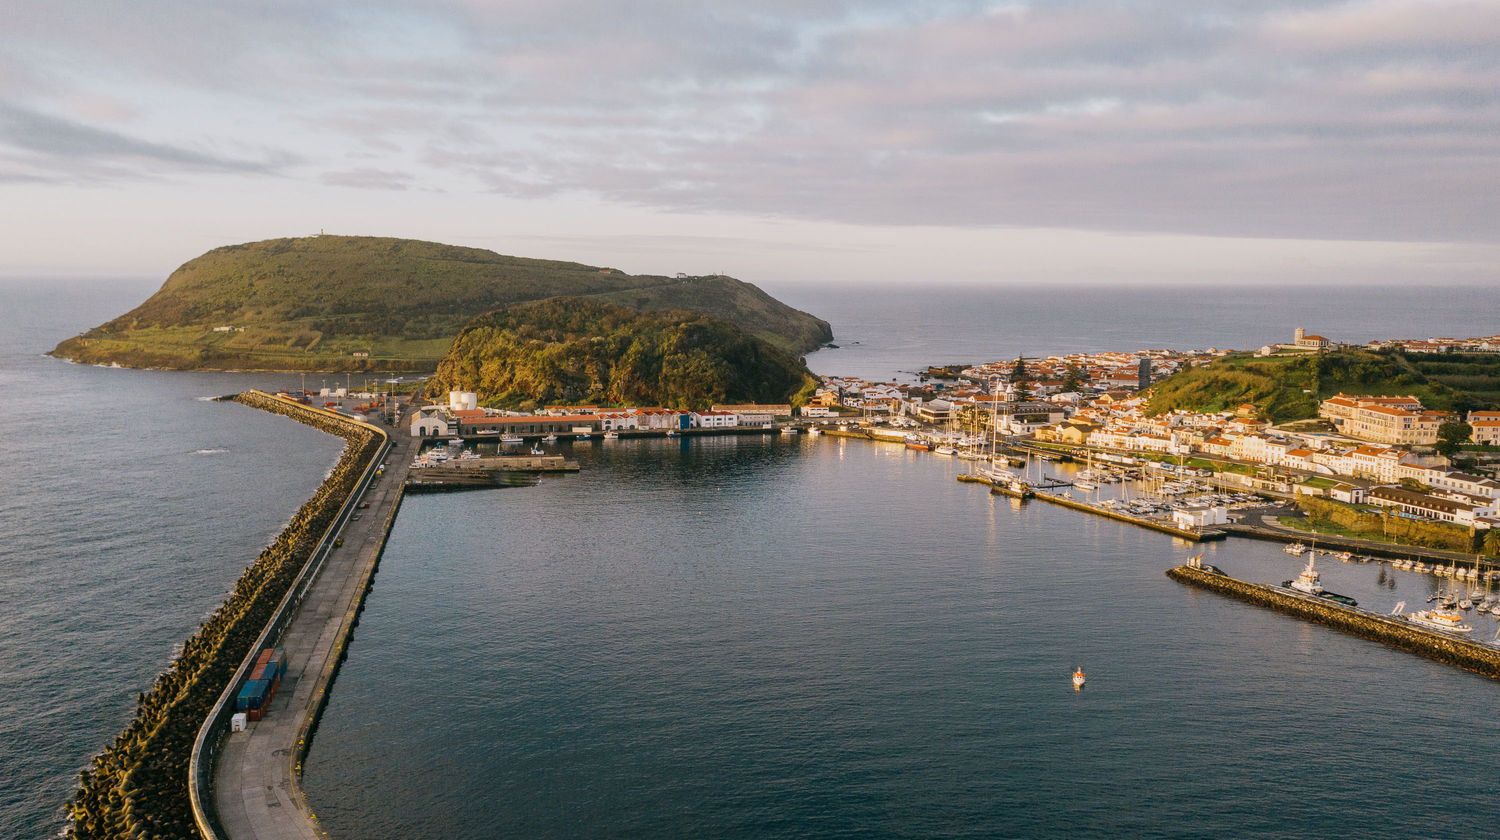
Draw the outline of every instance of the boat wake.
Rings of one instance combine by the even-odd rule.
[[[219,448],[210,448],[208,449],[200,449],[196,450],[191,454],[200,455],[214,455],[227,453],[230,450]]]

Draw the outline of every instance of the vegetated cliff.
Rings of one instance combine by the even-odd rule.
[[[1415,395],[1427,408],[1460,412],[1496,403],[1500,398],[1500,359],[1479,355],[1446,354],[1410,355],[1389,351],[1344,350],[1326,353],[1258,358],[1235,354],[1173,375],[1154,385],[1147,408],[1152,415],[1178,409],[1212,412],[1232,410],[1244,403],[1254,404],[1264,416],[1276,422],[1315,417],[1320,401],[1336,394]]]
[[[803,402],[816,381],[800,359],[725,321],[688,311],[642,311],[586,298],[555,298],[500,309],[475,319],[458,334],[430,384],[433,394],[448,389],[477,391],[485,405],[516,407],[523,404],[594,403],[608,405],[645,405],[686,409],[705,408],[715,402],[752,403]]]
[[[792,353],[807,352],[832,339],[828,323],[779,302],[751,284],[725,277],[676,277],[637,275],[576,263],[504,256],[485,250],[412,240],[370,237],[318,236],[255,242],[217,248],[179,267],[153,296],[132,311],[58,345],[52,354],[87,363],[195,369],[367,370],[372,371],[430,369],[445,353],[451,340],[468,320],[498,307],[556,296],[595,296],[643,309],[685,309],[718,317]]]

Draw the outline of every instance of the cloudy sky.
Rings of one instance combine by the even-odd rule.
[[[318,232],[408,236],[653,272],[726,272],[757,282],[912,282],[1163,281],[1500,282],[1500,3],[1490,0],[1043,2],[574,2],[570,0],[358,2],[0,0],[0,275],[163,276],[179,263],[217,244]]]

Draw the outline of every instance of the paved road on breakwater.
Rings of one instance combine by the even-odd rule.
[[[229,733],[223,742],[213,785],[213,802],[226,836],[234,840],[316,840],[326,837],[309,811],[294,773],[295,758],[304,723],[319,712],[322,697],[339,655],[338,648],[358,610],[368,573],[378,558],[413,457],[413,440],[399,422],[391,432],[393,446],[386,455],[384,476],[373,481],[363,500],[369,503],[358,521],[350,521],[343,532],[343,546],[333,549],[280,644],[287,652],[288,670],[264,720],[250,723],[248,732]]]

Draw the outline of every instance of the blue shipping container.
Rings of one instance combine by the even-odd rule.
[[[269,680],[249,680],[237,697],[236,711],[244,711],[257,710],[261,708],[271,690],[272,684]]]

